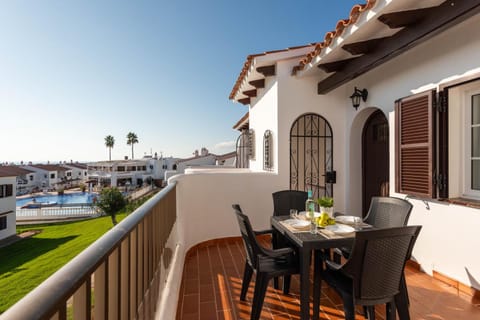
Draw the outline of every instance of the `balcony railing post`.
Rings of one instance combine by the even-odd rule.
[[[108,292],[108,272],[107,274],[108,266],[108,259],[98,267],[94,274],[94,319],[108,319],[108,306],[107,302]]]

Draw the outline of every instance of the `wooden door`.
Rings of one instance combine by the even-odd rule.
[[[381,111],[377,110],[368,118],[363,129],[362,142],[362,167],[363,193],[362,202],[363,216],[367,213],[373,196],[389,196],[389,132],[388,121]]]

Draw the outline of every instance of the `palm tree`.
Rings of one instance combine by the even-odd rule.
[[[113,148],[115,141],[113,136],[109,135],[105,137],[105,144],[108,149],[109,147],[109,161],[111,161],[111,149]]]
[[[132,159],[134,159],[134,144],[139,142],[136,134],[132,132],[129,132],[127,135],[127,145],[131,145],[132,149]]]

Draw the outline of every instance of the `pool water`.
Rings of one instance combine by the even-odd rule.
[[[92,204],[93,198],[98,196],[97,194],[89,193],[85,192],[85,193],[80,192],[78,193],[73,193],[61,195],[40,195],[38,196],[19,199],[16,200],[16,206],[21,207],[31,202],[35,199],[36,203],[45,203],[68,204]]]

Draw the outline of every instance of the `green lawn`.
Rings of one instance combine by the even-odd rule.
[[[0,248],[0,314],[33,289],[106,232],[113,227],[110,216],[76,222],[58,224],[23,226],[17,228],[17,233],[29,230],[42,230],[38,235],[24,239],[4,248]],[[127,214],[116,215],[119,222]]]

